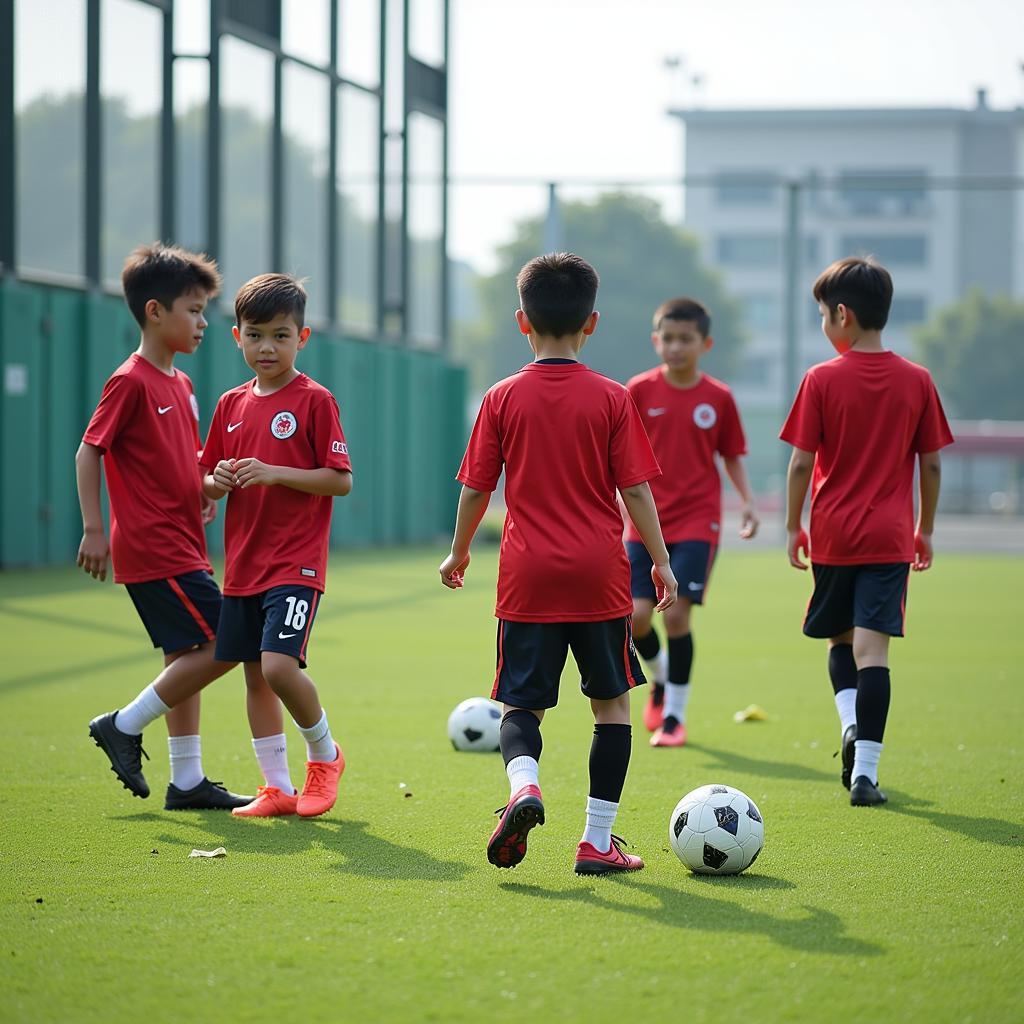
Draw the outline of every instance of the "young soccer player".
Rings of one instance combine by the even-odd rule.
[[[878,787],[878,766],[890,700],[889,638],[903,635],[909,570],[926,571],[933,562],[932,536],[940,483],[940,449],[954,441],[929,371],[883,348],[882,336],[894,291],[890,274],[873,259],[847,258],[835,262],[820,275],[812,288],[822,316],[822,331],[840,356],[807,371],[780,436],[793,447],[787,482],[787,550],[792,567],[808,569],[800,554],[809,555],[815,583],[802,631],[808,636],[828,639],[828,667],[842,730],[842,781],[854,806],[882,804],[888,799]],[[809,482],[812,486],[809,540],[802,526],[802,509]],[[920,463],[919,510],[915,528],[913,493],[915,459]]]
[[[442,583],[453,590],[462,586],[473,536],[504,468],[507,512],[501,544],[497,591],[497,668],[492,697],[504,703],[500,739],[511,795],[486,848],[489,862],[510,869],[524,859],[529,831],[545,819],[537,769],[542,746],[540,725],[546,711],[557,703],[560,675],[571,649],[596,721],[589,762],[590,783],[585,830],[576,850],[575,872],[586,874],[639,870],[644,861],[621,850],[622,841],[612,834],[631,751],[629,692],[644,680],[631,638],[629,568],[622,544],[616,487],[653,557],[652,577],[662,611],[674,602],[676,586],[648,482],[660,472],[635,407],[624,387],[583,366],[578,353],[599,322],[594,307],[599,280],[594,268],[575,254],[559,253],[536,258],[525,265],[517,277],[521,307],[515,316],[536,357],[532,363],[486,392],[458,477],[463,484],[451,552],[439,568]]]
[[[759,522],[742,456],[747,452],[744,431],[729,387],[699,370],[700,359],[713,345],[710,316],[704,306],[690,298],[675,298],[662,303],[654,313],[651,340],[662,365],[632,378],[626,385],[639,410],[663,474],[651,483],[674,574],[680,583],[679,599],[664,615],[668,657],[651,622],[656,599],[650,576],[651,558],[634,524],[627,524],[626,547],[630,560],[635,645],[655,679],[644,710],[644,724],[652,732],[651,745],[657,747],[678,747],[686,744],[686,715],[694,653],[691,607],[703,604],[718,545],[721,522],[721,486],[716,453],[743,502],[740,536],[748,540],[756,534]]]
[[[109,758],[114,772],[131,794],[145,798],[150,791],[141,769],[142,730],[160,715],[166,716],[171,769],[165,809],[226,809],[247,804],[252,797],[234,795],[205,777],[201,760],[199,690],[234,666],[214,660],[214,639],[222,596],[212,577],[203,527],[215,514],[215,505],[202,494],[198,463],[198,408],[189,377],[173,365],[176,354],[196,351],[207,325],[203,312],[209,299],[219,292],[221,278],[215,264],[206,257],[157,243],[137,248],[126,261],[121,279],[126,301],[142,332],[139,347],[109,378],[76,456],[76,475],[84,529],[77,564],[96,579],[106,579],[108,556],[113,556],[115,582],[124,584],[155,647],[163,648],[165,670],[128,705],[92,720],[89,733]],[[109,543],[104,528],[100,502],[101,466],[106,473],[111,523]]]
[[[244,663],[248,712],[255,750],[265,781],[253,802],[232,812],[242,817],[317,816],[333,808],[345,760],[334,740],[314,683],[303,670],[315,615],[324,589],[333,496],[347,496],[352,486],[351,465],[337,404],[330,392],[294,367],[298,352],[306,347],[311,330],[304,322],[306,292],[298,280],[283,274],[264,274],[245,283],[236,295],[234,338],[256,379],[225,393],[218,402],[201,458],[206,496],[217,499],[228,495],[225,529],[225,594],[217,637],[217,658]],[[289,712],[306,742],[307,762],[304,789],[297,795],[289,777],[281,701]]]

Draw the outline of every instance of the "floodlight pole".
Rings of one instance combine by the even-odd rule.
[[[542,247],[545,253],[559,252],[564,246],[564,236],[558,194],[558,182],[548,182],[548,204],[543,233]]]
[[[783,328],[784,350],[781,404],[781,414],[785,417],[795,394],[798,383],[799,330],[799,303],[798,299],[800,266],[800,208],[803,183],[797,180],[790,180],[785,183],[785,198],[786,230],[784,248],[783,287]],[[788,471],[789,447],[782,445],[782,494],[786,494],[786,475]],[[783,517],[785,505],[783,500]]]

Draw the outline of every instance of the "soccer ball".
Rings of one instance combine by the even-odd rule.
[[[463,701],[457,705],[448,718],[448,735],[454,748],[461,751],[471,751],[491,752],[499,750],[499,735],[501,716],[500,706],[485,698],[475,697]]]
[[[739,790],[725,785],[715,784],[695,789],[682,798],[672,812],[669,823],[669,841],[674,851],[684,865],[694,872],[720,875],[740,873],[751,865],[760,853],[764,843],[764,826],[762,816],[753,801]]]

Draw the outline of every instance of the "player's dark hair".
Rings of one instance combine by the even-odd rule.
[[[658,307],[653,316],[653,324],[655,331],[660,330],[663,320],[685,321],[693,322],[696,326],[699,333],[705,338],[710,334],[711,322],[710,312],[699,302],[689,297],[677,297],[664,302]]]
[[[145,305],[151,299],[156,299],[165,309],[170,309],[176,299],[189,291],[201,291],[210,299],[219,293],[222,281],[216,262],[205,254],[192,253],[180,247],[156,242],[137,247],[126,259],[122,272],[122,287],[128,307],[141,328],[145,326]]]
[[[853,312],[862,328],[880,330],[885,327],[889,313],[893,292],[892,278],[887,270],[873,258],[849,257],[835,261],[819,275],[812,288],[813,297],[828,308],[832,317],[840,302]]]
[[[599,282],[599,277],[595,269],[586,261],[575,254],[560,252],[537,257],[529,261],[519,272],[516,282],[522,308],[535,332],[540,335],[552,337],[565,337],[579,332],[594,309]]]
[[[238,326],[244,321],[253,324],[266,323],[281,315],[292,315],[300,329],[304,326],[307,294],[301,282],[290,274],[268,273],[256,277],[243,284],[235,297],[235,319]]]

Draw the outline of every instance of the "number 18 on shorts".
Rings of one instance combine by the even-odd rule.
[[[217,660],[236,662],[259,661],[262,652],[274,652],[294,656],[305,669],[308,643],[321,594],[312,588],[294,585],[276,587],[259,594],[241,597],[224,597],[217,634],[216,655]]]

